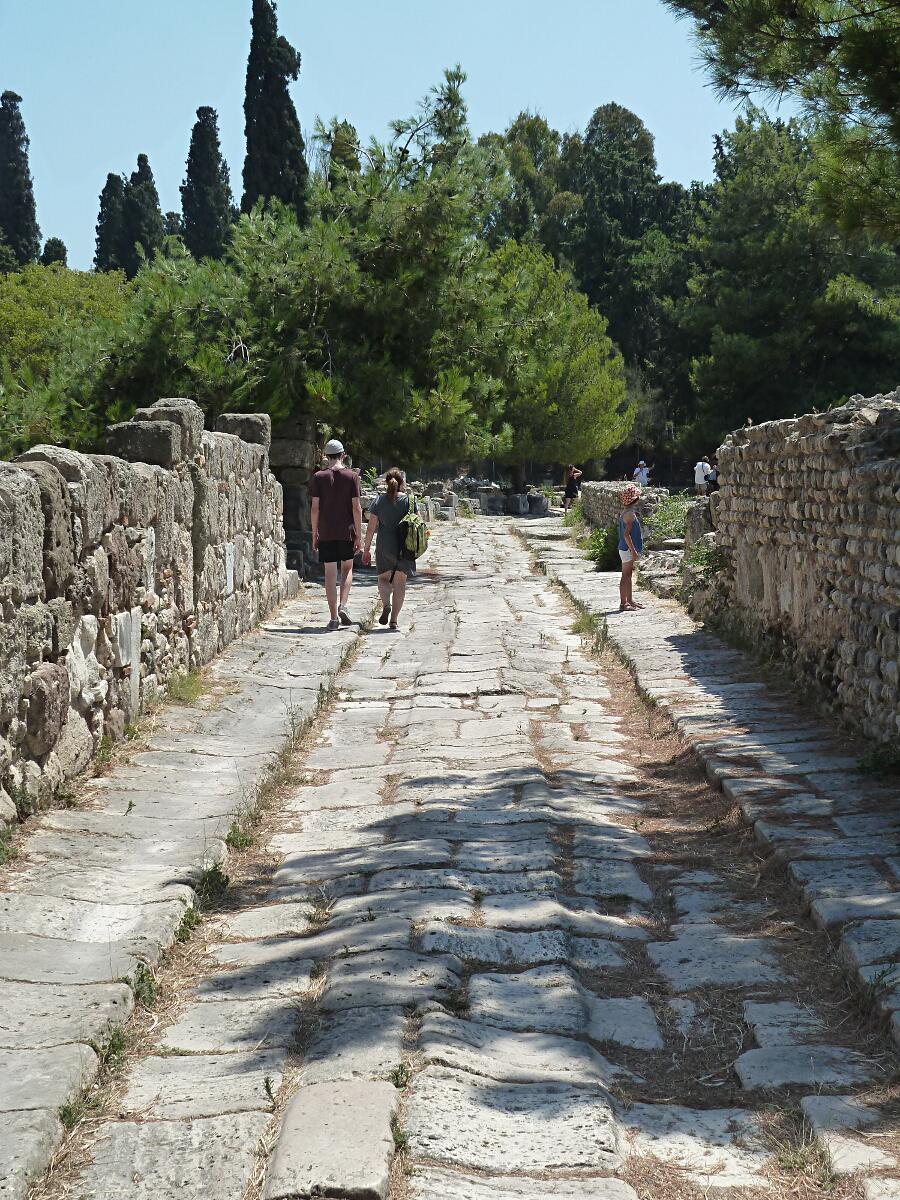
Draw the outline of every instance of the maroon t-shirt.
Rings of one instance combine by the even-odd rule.
[[[352,501],[361,495],[359,478],[353,470],[345,467],[329,467],[314,474],[310,487],[310,498],[319,497],[318,534],[320,541],[353,541],[355,537],[355,526]]]

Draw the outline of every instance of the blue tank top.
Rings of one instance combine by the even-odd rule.
[[[643,550],[642,527],[639,519],[635,511],[630,530],[632,541],[636,550],[640,553]],[[625,513],[634,511],[633,509],[627,509],[620,515],[618,524],[619,538],[619,543],[618,548],[622,551],[629,551],[629,546],[625,540],[624,523]]]

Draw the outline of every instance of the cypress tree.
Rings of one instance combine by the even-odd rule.
[[[333,188],[339,179],[339,167],[353,174],[359,174],[361,167],[359,152],[359,138],[355,126],[347,120],[333,122],[330,131],[328,182]]]
[[[65,267],[67,264],[67,249],[64,242],[59,237],[53,237],[46,240],[40,260],[42,265],[47,266],[58,263]]]
[[[232,220],[233,204],[228,167],[221,154],[216,112],[213,108],[204,106],[197,109],[197,120],[192,132],[184,182],[181,186],[184,242],[195,258],[222,258]]]
[[[124,187],[122,264],[129,278],[134,278],[143,261],[137,247],[142,249],[147,259],[151,258],[156,250],[160,248],[165,238],[165,226],[155,182],[147,155],[139,154],[137,162],[137,167]]]
[[[300,76],[300,55],[283,36],[278,36],[275,0],[253,0],[252,32],[247,71],[244,112],[247,149],[243,173],[244,192],[241,209],[247,213],[261,197],[265,203],[272,199],[278,199],[295,210],[301,223],[305,220],[308,171],[303,140],[295,107],[289,93],[288,83]]]
[[[29,141],[19,108],[22,98],[12,91],[4,91],[0,97],[0,231],[20,266],[34,261],[40,252],[40,231],[37,223],[32,181],[28,160]]]
[[[100,206],[96,230],[95,268],[100,271],[108,271],[124,269],[124,217],[125,187],[123,178],[117,174],[109,173],[100,198]]]

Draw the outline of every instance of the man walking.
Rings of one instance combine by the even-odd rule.
[[[694,473],[696,494],[700,496],[706,495],[707,491],[708,478],[711,471],[711,467],[707,456],[705,456],[695,464]]]
[[[317,550],[325,572],[325,589],[330,612],[329,631],[352,623],[346,608],[351,587],[354,554],[361,544],[361,528],[362,516],[360,482],[356,473],[343,465],[345,453],[342,443],[335,438],[326,443],[325,450],[328,466],[314,474],[310,487],[313,548]],[[338,564],[340,564],[340,584],[338,589]]]

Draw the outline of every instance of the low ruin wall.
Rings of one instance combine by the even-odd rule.
[[[586,519],[591,525],[601,528],[617,525],[622,509],[622,492],[627,483],[620,481],[592,481],[583,484],[581,491],[582,508]],[[656,511],[662,501],[668,497],[669,489],[657,487],[642,488],[642,493],[638,508],[639,517],[644,521],[648,520]]]
[[[0,821],[51,802],[63,784],[81,771],[104,741],[113,742],[165,689],[173,674],[203,665],[298,588],[296,575],[286,570],[281,487],[268,469],[269,417],[231,413],[220,418],[215,433],[204,430],[203,410],[189,400],[163,400],[108,431],[109,454],[81,454],[56,446],[36,446],[12,463],[0,463]]]
[[[870,736],[888,740],[900,735],[900,391],[870,399],[855,397],[842,408],[742,429],[730,435],[717,453],[722,485],[713,514],[715,539],[725,562],[709,592],[708,611],[716,618],[735,624],[788,659],[797,675],[813,681],[835,709]]]

